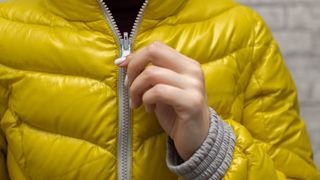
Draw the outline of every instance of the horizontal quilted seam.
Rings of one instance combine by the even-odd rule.
[[[85,168],[84,167],[94,163],[101,162],[113,162],[114,164],[118,161],[117,160],[116,156],[108,150],[100,147],[100,146],[91,143],[85,140],[76,139],[74,138],[65,136],[60,134],[58,135],[53,134],[49,132],[44,132],[40,130],[23,123],[21,126],[23,129],[28,128],[33,130],[31,131],[36,131],[44,136],[50,136],[46,138],[49,138],[53,136],[58,137],[59,137],[59,141],[62,141],[59,143],[62,143],[67,140],[67,141],[81,145],[83,141],[91,146],[94,146],[87,150],[79,149],[83,152],[75,152],[73,153],[78,153],[83,157],[77,160],[78,161],[84,161],[84,163],[73,163],[72,165],[78,167],[72,167],[74,168],[69,167],[67,171],[67,173],[61,174],[54,174],[58,176],[58,177],[67,175],[73,172],[82,173],[84,173],[80,171],[76,171],[83,168]],[[68,153],[66,153],[70,155],[66,157],[67,159],[71,160],[74,155],[75,157],[79,154],[72,154]],[[40,159],[34,159],[34,152],[33,154],[33,160],[30,162],[37,162],[41,164]],[[27,157],[31,155],[29,151],[29,153],[26,153],[26,159],[30,161],[32,159]],[[95,157],[89,159],[83,156],[84,155],[86,154]],[[28,171],[30,164],[26,163],[26,171]],[[108,171],[111,169],[107,168],[102,168],[106,171]],[[54,164],[59,164],[59,161],[54,161]],[[111,165],[111,163],[102,163],[106,165]],[[64,163],[60,165],[68,165]],[[35,170],[33,169],[29,169],[33,171]],[[47,173],[49,169],[47,169]],[[24,128],[22,127],[25,126]],[[51,158],[52,160],[52,155]],[[94,168],[97,169],[99,168]]]
[[[99,149],[105,151],[103,152],[108,152],[108,153],[113,154],[115,154],[111,152],[116,152],[116,148],[114,147],[113,149],[110,145],[109,147],[112,150],[107,150],[106,148],[108,147],[103,147],[102,145],[97,144],[93,141],[88,139],[81,139],[78,137],[69,136],[61,133],[56,133],[43,128],[37,127],[34,125],[28,124],[25,122],[21,123],[24,125],[25,125],[30,128],[34,130],[36,130],[45,134],[48,134],[54,136],[61,136],[62,140],[64,138],[71,139],[73,141],[77,141],[82,142],[82,141],[94,146],[98,147]]]
[[[113,155],[112,153],[105,148],[100,145],[96,144],[95,142],[84,139],[82,139],[75,137],[65,135],[60,133],[56,133],[48,131],[49,130],[42,129],[33,125],[31,125],[27,123],[22,120],[21,119],[17,114],[10,109],[10,111],[15,117],[16,120],[17,118],[18,125],[17,125],[20,130],[21,128],[21,126],[25,125],[27,127],[31,129],[47,135],[54,136],[62,138],[64,138],[68,139],[72,141],[79,142],[83,142],[88,143],[88,144],[98,148],[100,150],[104,152],[109,153],[112,155]]]
[[[136,39],[136,41],[141,41],[143,36],[148,36],[148,34],[152,33],[155,29],[160,28],[164,26],[177,27],[182,29],[189,28],[193,28],[192,25],[197,24],[201,24],[210,22],[211,23],[216,23],[215,19],[223,15],[226,15],[223,13],[232,13],[237,10],[240,9],[243,11],[246,16],[251,18],[251,16],[252,12],[246,7],[240,4],[235,4],[232,8],[224,10],[218,14],[215,14],[205,19],[201,19],[197,21],[183,22],[179,22],[172,24],[165,22],[169,18],[162,19],[158,21],[158,20],[147,19],[143,19],[141,27],[139,29],[138,35]],[[234,18],[229,21],[234,22]],[[136,47],[133,48],[136,50]],[[252,32],[249,33],[253,33],[253,30]],[[233,16],[232,16],[230,17],[235,17]],[[179,26],[184,26],[182,27]]]
[[[239,8],[243,8],[243,6],[239,4],[235,4],[233,7],[229,8],[226,9],[222,11],[217,14],[214,14],[213,16],[205,18],[206,19],[200,19],[196,21],[182,22],[178,22],[174,24],[166,23],[163,21],[173,21],[169,19],[172,18],[174,18],[174,16],[171,16],[164,19],[158,22],[156,28],[159,26],[173,26],[177,27],[182,26],[189,26],[190,28],[190,25],[201,23],[206,23],[210,21],[210,23],[214,23],[215,21],[213,20],[223,15],[225,15],[225,13],[230,13],[234,11],[235,9]],[[180,14],[176,15],[179,16],[179,15]]]
[[[49,23],[50,22],[58,22],[55,26],[51,26],[52,27],[60,27],[77,30],[82,30],[77,27],[73,23],[77,24],[79,23],[83,23],[98,22],[103,20],[103,16],[102,11],[96,19],[90,21],[78,20],[70,19],[62,17],[54,13],[43,7],[43,4],[37,4],[35,5],[28,6],[30,5],[28,5],[18,10],[23,10],[32,8],[36,11],[38,11],[39,15],[41,15],[47,18]],[[23,22],[20,20],[18,20],[14,15],[11,19],[8,15],[8,11],[12,10],[10,6],[17,6],[14,4],[0,2],[0,19],[1,17],[10,21],[17,22],[19,22],[29,24],[34,24],[46,26],[50,26],[50,25],[51,24],[46,24],[44,21],[35,23],[27,22]],[[98,9],[99,8],[97,3],[96,8]],[[37,14],[32,14],[35,15]]]
[[[10,19],[2,16],[1,18],[0,16],[0,21],[1,19],[7,21],[8,21],[12,23],[17,23],[27,25],[38,27],[46,27],[52,29],[65,29],[75,31],[86,31],[84,30],[78,29],[74,27],[60,26],[52,26],[44,24],[34,23],[29,22],[25,22],[17,20]]]
[[[249,39],[244,39],[244,41],[248,41],[248,43],[243,44],[236,47],[224,47],[225,52],[216,51],[210,52],[207,53],[206,57],[192,57],[192,54],[190,54],[191,56],[191,58],[193,58],[203,65],[204,66],[211,65],[211,63],[216,63],[216,61],[223,60],[224,60],[229,57],[238,54],[236,53],[241,53],[245,51],[253,51],[251,50],[255,47],[254,46],[252,43],[252,39],[250,35]],[[141,40],[141,38],[146,38],[158,32],[144,32],[138,36],[137,42]],[[239,59],[242,61],[237,61],[237,63],[247,63],[245,59]],[[208,40],[208,43],[214,43],[209,41],[211,40]],[[190,27],[186,27],[183,29],[187,29]],[[247,55],[249,56],[253,52],[249,52],[251,53]],[[250,57],[248,57],[248,61],[250,61]],[[193,25],[190,29],[194,28],[194,26]],[[138,49],[138,47],[135,47],[135,49]],[[189,31],[192,32],[192,30]],[[140,43],[139,46],[141,46]],[[196,46],[197,45],[193,46],[196,47]],[[201,42],[200,40],[199,43]],[[171,43],[173,42],[168,42]]]
[[[98,161],[104,160],[103,159],[102,157],[106,156],[104,155],[106,154],[101,154],[100,156],[93,159],[83,164],[82,164],[77,168],[76,169],[67,171],[65,174],[61,175],[53,176],[49,178],[54,179],[58,179],[63,177],[64,176],[65,176],[74,171],[76,171],[84,167],[85,166],[87,166]],[[33,178],[27,176],[29,175],[26,173],[27,168],[28,168],[26,164],[26,167],[22,168],[19,163],[16,162],[18,162],[16,158],[16,156],[11,156],[15,159],[14,160],[21,170],[25,177],[29,177],[28,178],[28,179],[32,179]],[[8,151],[10,151],[12,155],[13,153],[13,151],[9,148],[8,147]],[[116,157],[112,156],[114,161],[117,161]],[[98,148],[101,148],[96,145],[94,145]],[[72,138],[70,137],[65,137],[68,138]],[[88,142],[88,143],[92,144],[89,142]],[[109,151],[104,151],[107,152]]]
[[[58,77],[76,78],[87,79],[91,81],[94,81],[102,83],[106,85],[109,85],[103,82],[109,77],[104,77],[100,79],[88,76],[82,75],[68,74],[60,72],[48,71],[35,70],[29,69],[24,69],[8,66],[10,65],[0,64],[0,69],[2,65],[8,68],[13,69],[17,71],[21,72],[25,74],[40,74],[53,76]],[[114,78],[116,78],[115,76]]]
[[[10,69],[14,71],[20,72],[29,76],[46,75],[51,76],[55,78],[68,78],[81,79],[91,81],[107,87],[112,88],[110,87],[112,86],[107,83],[105,83],[106,79],[105,77],[102,79],[96,79],[91,77],[85,76],[76,75],[68,74],[63,74],[59,72],[60,73],[55,72],[43,71],[33,70],[21,69],[13,67],[8,66],[3,64],[0,64],[0,68],[4,67],[5,68]]]
[[[110,85],[109,83],[106,83],[107,79],[111,77],[107,76],[109,77],[103,77],[99,79],[94,77],[86,76],[88,75],[72,74],[68,74],[65,72],[62,73],[62,71],[52,71],[36,70],[24,68],[25,69],[15,67],[5,64],[1,63],[3,64],[0,64],[0,68],[12,69],[10,70],[15,71],[16,71],[21,73],[33,75],[40,74],[52,76],[64,78],[76,78],[87,79],[91,81],[95,81],[103,84],[107,86],[109,86],[113,88],[114,85]],[[116,77],[113,78],[116,79]]]
[[[253,46],[246,46],[248,47],[243,47],[235,50],[231,52],[227,53],[224,55],[220,57],[217,57],[211,60],[207,60],[207,62],[200,61],[202,66],[209,66],[213,64],[214,63],[216,63],[216,61],[220,61],[225,60],[225,59],[231,57],[229,56],[233,56],[242,51],[250,50],[254,48]]]
[[[51,29],[64,29],[73,31],[78,32],[94,32],[104,34],[106,33],[106,28],[110,28],[105,19],[103,15],[101,10],[101,17],[95,20],[89,21],[78,20],[66,19],[55,14],[53,14],[47,15],[50,22],[54,22],[57,20],[61,20],[60,24],[53,25],[47,24],[43,22],[27,22],[21,21],[23,20],[9,18],[8,15],[6,18],[6,11],[0,9],[0,19],[6,20],[15,23],[19,23],[27,25],[33,25],[38,26],[47,27]],[[105,24],[105,28],[94,28],[91,25],[94,24]],[[0,7],[1,9],[1,5],[0,3]],[[97,7],[99,6],[97,3]],[[52,16],[51,17],[51,18],[48,17]]]
[[[26,50],[19,54],[14,56],[21,59],[20,61],[11,59],[9,56],[14,53],[10,47],[14,44],[4,45],[0,48],[5,50],[2,53],[3,57],[0,56],[1,64],[10,68],[18,70],[23,70],[31,72],[41,72],[51,74],[63,75],[70,76],[89,78],[101,81],[111,77],[116,80],[117,68],[113,63],[113,53],[108,54],[106,58],[101,56],[105,53],[97,50],[102,47],[92,48],[80,53],[72,59],[72,55],[64,55],[60,48],[52,43],[48,43],[44,44],[40,43],[34,43],[37,45],[50,45],[49,49],[44,50],[41,55],[37,55],[33,57],[31,53],[36,51],[36,49],[30,49],[31,51],[27,52]],[[45,52],[56,52],[60,53],[58,57],[50,56]],[[75,50],[69,47],[68,52],[71,53],[76,53],[77,49]],[[69,59],[68,62],[63,62],[59,57]],[[94,52],[98,51],[101,55],[96,55],[90,52],[92,51]],[[58,39],[61,43],[69,39]],[[26,39],[22,42],[26,44],[28,39]],[[116,54],[117,49],[115,49],[114,52]],[[67,66],[61,66],[65,63]],[[10,36],[14,36],[12,33]],[[81,52],[81,49],[77,50]],[[27,45],[22,46],[26,47]],[[71,46],[72,44],[68,45]]]
[[[79,22],[74,22],[76,24],[83,24],[83,25],[88,28],[79,28],[78,29],[79,25],[72,28],[64,26],[52,26],[43,24],[31,23],[24,22],[16,20],[13,20],[2,17],[0,17],[0,21],[3,20],[8,21],[12,23],[16,23],[33,26],[36,27],[40,27],[47,28],[51,31],[57,29],[62,30],[66,30],[74,32],[79,34],[80,33],[93,33],[106,34],[104,30],[93,29],[87,24],[89,23]],[[106,23],[104,20],[97,20],[99,21],[89,22],[92,23],[101,22]],[[70,21],[71,22],[72,24],[72,21]]]

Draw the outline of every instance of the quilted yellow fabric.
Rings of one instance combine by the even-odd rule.
[[[9,2],[0,4],[0,109],[1,121],[0,144],[0,179],[25,180],[61,180],[104,180],[117,178],[117,132],[118,124],[117,93],[117,67],[113,62],[119,55],[119,47],[109,26],[96,0],[13,0]],[[232,163],[224,178],[228,180],[293,179],[304,179],[313,180],[320,179],[312,159],[312,152],[303,121],[299,116],[296,89],[284,64],[277,45],[267,27],[258,15],[248,8],[229,0],[150,0],[142,20],[134,45],[134,51],[156,40],[160,40],[184,54],[197,60],[202,64],[205,74],[209,105],[234,129],[237,139]],[[169,180],[178,178],[168,170],[165,163],[166,147],[166,137],[153,114],[148,114],[141,108],[133,111],[132,128],[132,179],[154,179]]]

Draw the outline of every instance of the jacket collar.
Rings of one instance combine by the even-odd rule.
[[[171,16],[179,12],[179,11],[188,0],[149,0],[149,2],[145,12],[144,18],[148,19],[157,20],[163,19],[167,17]]]
[[[42,5],[46,9],[53,13],[66,19],[72,21],[95,21],[99,20],[104,19],[99,3],[99,0],[39,0]],[[148,6],[146,8],[144,16],[145,19],[158,20],[171,16],[179,11],[180,7],[188,0],[149,0]]]

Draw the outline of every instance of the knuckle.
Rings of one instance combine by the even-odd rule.
[[[161,97],[164,92],[165,94],[165,89],[163,85],[159,84],[157,85],[155,85],[153,89],[153,95],[156,97]]]
[[[147,46],[147,52],[151,55],[155,54],[156,53],[158,48],[159,48],[159,44],[156,42],[155,42],[151,43],[151,44]]]
[[[204,96],[200,93],[196,92],[191,94],[193,95],[191,96],[192,98],[190,100],[190,105],[193,107],[202,107],[203,104],[205,100]]]
[[[156,71],[156,69],[154,67],[151,66],[147,67],[144,71],[144,73],[147,78],[147,79],[151,78],[155,75]]]
[[[144,74],[145,78],[144,79],[148,82],[152,84],[155,83],[155,80],[156,82],[158,77],[157,72],[157,68],[156,68],[152,66],[149,67],[148,67],[144,70]]]
[[[201,80],[197,79],[194,79],[192,83],[195,89],[198,89],[196,90],[201,89],[202,90],[204,85]]]
[[[196,75],[198,77],[202,77],[203,75],[202,67],[200,63],[194,60],[191,61],[192,65],[190,67],[190,72],[191,70],[192,74]]]

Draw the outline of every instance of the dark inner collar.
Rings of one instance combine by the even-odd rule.
[[[126,32],[130,33],[131,30],[133,26],[135,20],[141,7],[145,0],[104,0],[111,12],[121,32]]]

